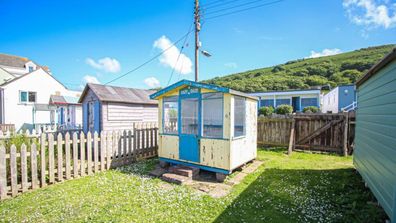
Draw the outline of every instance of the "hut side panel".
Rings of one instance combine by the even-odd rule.
[[[257,154],[257,101],[250,99],[246,99],[246,133],[245,137],[238,138],[231,141],[231,158],[230,169],[233,169],[251,160],[256,158]],[[231,111],[233,111],[233,103],[231,103]],[[232,125],[233,127],[233,122],[231,118]]]
[[[104,102],[102,105],[102,129],[106,131],[119,130],[128,129],[132,129],[133,123],[138,122],[156,122],[158,117],[158,107],[155,105],[130,104],[122,103],[108,102]]]
[[[355,139],[356,145],[356,149],[354,153],[354,163],[357,169],[369,186],[384,209],[391,218],[392,222],[396,221],[396,161],[396,139],[395,135],[396,129],[396,71],[396,60],[384,67],[358,87],[357,91],[359,108],[356,115],[356,134]]]
[[[179,158],[179,138],[178,136],[166,135],[161,135],[160,138],[159,146],[159,150],[158,153],[160,157],[178,160]]]
[[[212,167],[229,170],[230,168],[230,142],[231,141],[227,140],[205,139],[203,138],[200,143],[200,164]]]

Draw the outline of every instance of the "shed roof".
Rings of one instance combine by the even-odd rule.
[[[381,69],[391,62],[396,59],[396,46],[392,51],[377,63],[370,68],[365,75],[364,75],[356,82],[356,86],[358,87],[373,76]]]
[[[225,93],[229,93],[231,94],[249,98],[256,100],[258,100],[258,98],[257,97],[251,96],[245,93],[234,90],[228,88],[215,85],[208,84],[196,82],[188,80],[182,80],[180,81],[175,83],[150,95],[151,100],[152,99],[156,99],[160,96],[165,94],[168,92],[180,87],[185,86],[190,86],[199,88],[203,88],[212,90]]]
[[[79,104],[78,101],[79,98],[75,97],[68,96],[56,95],[51,95],[50,98],[50,104],[57,104],[59,105],[64,104],[62,105],[71,104]]]
[[[100,101],[115,102],[129,103],[138,104],[158,104],[157,100],[151,100],[149,95],[155,92],[154,90],[139,89],[122,87],[104,85],[98,84],[88,83],[85,87],[83,92],[78,102],[81,104],[89,89],[91,89],[94,94],[98,97]]]
[[[316,94],[320,94],[321,92],[321,90],[317,89],[306,89],[302,90],[294,90],[276,91],[269,91],[263,92],[249,93],[249,95],[260,97],[261,96],[278,95],[299,95]]]

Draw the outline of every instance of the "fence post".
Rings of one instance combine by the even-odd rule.
[[[34,189],[38,188],[37,184],[38,180],[37,173],[37,151],[36,144],[33,143],[31,146],[31,155],[30,153],[31,159],[31,175],[32,189]]]
[[[16,149],[15,145],[13,145],[11,146],[10,155],[10,165],[11,183],[11,187],[12,195],[13,197],[17,195],[18,191],[18,185],[17,168],[17,164]]]
[[[105,166],[106,150],[106,136],[104,131],[101,131],[100,138],[100,170],[103,171],[105,170]]]
[[[292,153],[293,148],[295,143],[295,121],[294,117],[293,117],[291,125],[290,137],[288,151],[288,152],[289,157]]]
[[[87,159],[88,171],[88,175],[91,175],[92,173],[92,136],[91,132],[88,132],[87,135],[86,143],[87,145]]]
[[[21,182],[22,192],[23,192],[27,191],[28,187],[28,183],[27,168],[27,152],[26,145],[24,144],[22,144],[21,149],[20,156],[21,154]]]
[[[58,181],[63,181],[63,145],[62,134],[60,133],[58,133],[57,140],[57,166],[58,170],[57,171],[57,175]]]
[[[343,111],[345,112],[343,112],[344,116],[344,127],[343,132],[344,130],[343,139],[343,155],[346,156],[348,155],[348,123],[349,121],[348,112]]]
[[[65,172],[66,178],[67,180],[71,178],[71,164],[70,147],[70,135],[68,131],[65,135]]]
[[[40,150],[41,170],[41,176],[40,174],[41,180],[41,187],[44,187],[46,184],[46,149],[46,137],[45,133],[42,133],[41,136],[40,144],[41,146]]]
[[[73,149],[73,178],[77,178],[78,176],[79,171],[78,170],[78,137],[76,132],[74,132],[72,137]]]
[[[2,144],[0,147],[0,200],[5,199],[7,195],[7,174],[6,169],[7,171],[6,164],[6,150],[4,146]]]
[[[85,166],[85,136],[83,132],[81,132],[80,137],[80,168],[81,172],[80,174],[81,176],[85,176],[86,175]]]
[[[54,138],[52,134],[49,134],[48,137],[48,142],[49,166],[49,181],[50,183],[54,183],[55,181],[54,164]]]
[[[98,134],[95,130],[94,135],[94,153],[93,151],[94,155],[94,172],[97,173],[98,171]]]

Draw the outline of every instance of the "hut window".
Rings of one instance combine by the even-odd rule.
[[[302,98],[301,101],[301,107],[304,108],[310,106],[317,106],[318,104],[317,98]]]
[[[223,93],[207,93],[202,95],[202,105],[203,135],[205,137],[212,137],[219,138],[223,137]]]
[[[234,137],[244,136],[246,131],[246,102],[245,98],[236,96],[234,98]]]
[[[166,97],[164,98],[163,121],[163,133],[172,134],[177,134],[178,132],[178,96],[174,96],[172,97]]]

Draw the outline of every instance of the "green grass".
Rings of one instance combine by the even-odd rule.
[[[27,193],[12,199],[0,202],[0,221],[9,222],[82,222],[240,222],[383,222],[386,217],[382,209],[377,206],[371,193],[365,188],[361,178],[353,168],[351,157],[341,157],[333,155],[328,155],[301,153],[293,153],[292,158],[285,155],[284,150],[259,150],[257,158],[266,162],[256,172],[246,177],[242,183],[235,186],[228,196],[216,199],[185,186],[170,185],[159,180],[147,177],[147,173],[156,163],[157,159],[141,162],[133,165],[62,183]]]

